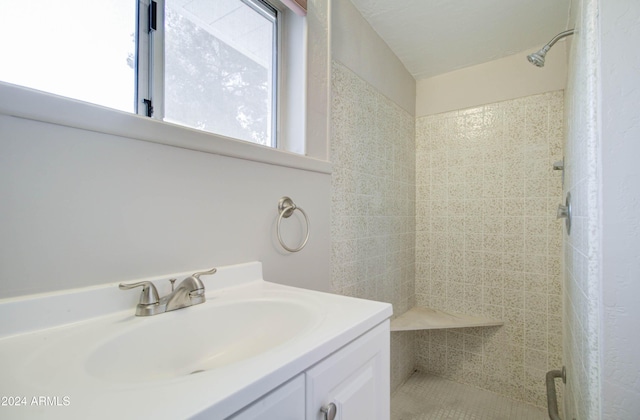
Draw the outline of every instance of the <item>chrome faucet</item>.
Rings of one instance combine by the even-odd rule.
[[[205,289],[204,285],[200,279],[201,275],[212,275],[216,273],[217,269],[213,268],[208,271],[195,273],[185,279],[174,289],[175,279],[171,279],[172,290],[170,294],[161,298],[160,299],[155,285],[149,281],[145,281],[129,284],[120,283],[119,288],[122,290],[128,290],[137,287],[142,287],[142,291],[140,297],[139,302],[136,307],[136,316],[150,316],[195,305],[200,304],[205,302]]]

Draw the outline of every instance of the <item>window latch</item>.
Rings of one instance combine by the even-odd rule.
[[[149,32],[154,31],[157,29],[157,2],[155,1],[151,1],[149,5],[149,20],[148,24],[149,26]]]
[[[153,108],[152,101],[149,99],[143,99],[143,102],[146,106],[146,116],[148,117],[152,117],[153,113]]]

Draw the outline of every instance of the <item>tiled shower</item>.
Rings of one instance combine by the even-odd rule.
[[[502,319],[506,325],[495,327],[391,333],[391,386],[394,391],[415,369],[472,385],[539,406],[545,405],[544,373],[561,366],[562,354],[561,225],[554,215],[562,195],[562,173],[551,169],[555,161],[562,160],[563,119],[563,91],[559,91],[416,119],[340,63],[332,63],[331,159],[335,166],[332,182],[332,287],[334,292],[392,302],[396,317],[415,305]]]
[[[391,302],[397,315],[415,305],[415,149],[414,118],[340,63],[333,62],[332,71],[331,152],[333,165],[331,219],[331,235],[332,291],[345,295]],[[392,334],[391,385],[393,389],[411,374],[415,366],[414,337],[407,334]]]
[[[457,111],[418,118],[416,124],[416,302],[420,306],[504,320],[505,326],[495,327],[422,331],[417,336],[418,370],[494,391],[519,400],[541,406],[546,403],[545,372],[562,367],[562,295],[561,264],[562,224],[554,217],[562,195],[562,172],[553,170],[553,163],[562,160],[563,124],[563,92],[559,91]]]

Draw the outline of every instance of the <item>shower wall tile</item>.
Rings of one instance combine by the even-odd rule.
[[[331,234],[332,291],[339,294],[393,303],[394,315],[400,315],[415,304],[415,271],[426,269],[415,264],[415,233],[417,220],[426,220],[423,212],[417,219],[415,209],[416,181],[416,169],[415,118],[409,114],[339,62],[332,62],[331,157],[333,164],[332,187]],[[391,385],[393,390],[408,378],[415,368],[415,334],[398,332],[391,335]]]
[[[563,124],[563,91],[558,91],[479,107],[420,118],[416,119],[416,190],[415,297],[417,304],[447,311],[504,319],[505,326],[441,331],[425,331],[417,335],[417,366],[421,370],[480,387],[539,406],[546,405],[545,372],[560,367],[562,356],[562,294],[561,269],[562,226],[554,217],[562,195],[561,173],[552,170],[552,163],[562,159]]]

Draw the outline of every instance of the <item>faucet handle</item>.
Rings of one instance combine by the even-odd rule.
[[[151,305],[159,303],[159,296],[157,290],[155,286],[152,282],[148,281],[144,281],[140,282],[128,284],[121,283],[118,288],[122,290],[127,290],[139,287],[143,288],[140,296],[139,305]]]
[[[202,299],[202,302],[204,302],[205,287],[200,278],[201,275],[214,275],[217,271],[216,267],[211,269],[207,271],[194,273],[193,275],[184,280],[184,282],[191,281],[193,285],[194,289],[189,292],[190,299]]]
[[[211,268],[213,269],[203,272],[201,272],[195,273],[191,276],[198,280],[201,280],[198,278],[202,275],[212,275],[216,273],[217,272],[217,268]]]

